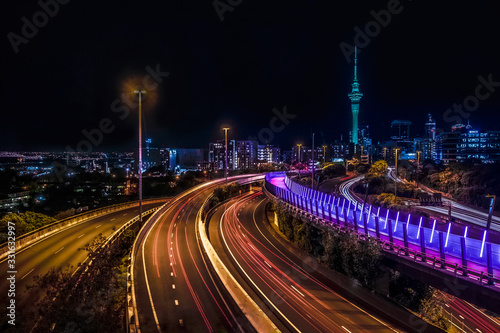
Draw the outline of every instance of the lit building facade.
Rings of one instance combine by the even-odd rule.
[[[465,162],[496,163],[500,162],[500,131],[485,131],[475,130],[469,125],[458,124],[452,127],[452,132],[442,132],[437,139],[437,151],[438,159],[445,164],[456,162]]]

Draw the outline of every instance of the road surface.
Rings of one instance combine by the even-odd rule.
[[[239,275],[248,292],[258,297],[258,302],[267,304],[264,311],[280,322],[274,322],[283,331],[300,332],[396,332],[389,324],[351,302],[335,291],[339,289],[335,282],[325,276],[314,260],[308,260],[301,256],[283,240],[279,240],[266,226],[265,207],[266,200],[260,191],[231,200],[223,209],[218,209],[211,219],[210,240],[226,265]],[[412,315],[398,308],[401,314],[408,317]],[[386,310],[394,311],[394,307]]]
[[[52,267],[64,267],[71,265],[76,269],[77,265],[85,260],[88,252],[79,250],[100,234],[107,237],[124,224],[138,215],[138,206],[113,212],[99,217],[92,218],[85,222],[67,228],[43,239],[24,249],[16,252],[16,326],[14,330],[6,321],[7,294],[9,287],[8,281],[4,278],[0,279],[0,295],[2,295],[2,311],[1,332],[18,332],[29,331],[34,324],[33,317],[33,306],[37,298],[31,293],[25,294],[26,286],[33,283],[33,276],[46,274]],[[5,276],[8,269],[7,258],[0,262],[0,272]],[[143,206],[143,212],[163,204],[161,203],[147,204]]]
[[[169,206],[159,217],[139,245],[134,264],[134,279],[140,328],[142,332],[251,332],[252,329],[216,276],[203,252],[201,243],[198,239],[196,216],[202,204],[216,186],[220,186],[221,180],[217,180],[196,187],[176,197]]]

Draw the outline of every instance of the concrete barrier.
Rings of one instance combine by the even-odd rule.
[[[40,240],[66,228],[89,220],[98,217],[117,211],[133,207],[138,206],[139,202],[130,202],[106,207],[84,213],[55,222],[41,228],[32,231],[19,237],[16,237],[15,246],[16,252]],[[6,257],[9,253],[8,241],[0,245],[0,260]],[[143,200],[143,204],[161,203],[170,199],[165,198],[157,199]]]
[[[280,332],[280,331],[261,308],[256,303],[237,281],[224,264],[216,252],[209,240],[202,217],[202,213],[206,208],[207,204],[212,196],[209,196],[205,201],[202,207],[198,212],[197,219],[197,231],[200,237],[204,249],[210,261],[218,276],[229,293],[242,312],[258,333],[259,332]]]

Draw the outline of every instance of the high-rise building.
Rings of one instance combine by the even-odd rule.
[[[258,145],[257,152],[257,161],[260,163],[273,163],[271,162],[277,163],[279,162],[281,158],[280,156],[281,152],[280,153],[280,148],[273,145],[267,144],[265,145]]]
[[[451,131],[441,133],[437,138],[437,160],[441,160],[445,165],[453,162],[464,162],[468,161],[484,163],[500,163],[500,131],[485,131],[475,130],[469,125],[458,124],[453,126]]]
[[[358,125],[359,107],[360,101],[363,95],[359,90],[359,84],[357,76],[357,47],[355,47],[354,58],[354,76],[352,86],[352,91],[348,95],[351,101],[351,107],[353,119],[352,134],[351,142],[355,145],[359,144],[358,139]]]
[[[410,141],[411,135],[411,127],[412,123],[411,121],[403,120],[394,120],[391,124],[391,139],[395,141],[403,141],[407,142]]]
[[[257,141],[243,140],[236,140],[236,154],[232,157],[234,158],[233,162],[234,168],[238,170],[255,168],[257,163]]]
[[[436,135],[436,123],[431,114],[428,114],[428,119],[426,123],[425,124],[425,129],[428,141],[435,141]]]
[[[253,168],[256,166],[257,160],[257,141],[243,140],[230,140],[228,143],[227,157],[228,163],[228,170],[237,170]],[[218,140],[217,142],[209,144],[209,151],[208,156],[209,162],[213,163],[215,170],[221,170],[225,169],[225,140]]]

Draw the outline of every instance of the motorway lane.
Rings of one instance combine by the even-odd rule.
[[[231,263],[225,263],[236,267],[238,272],[245,277],[246,282],[270,308],[274,315],[279,318],[289,331],[298,332],[390,332],[394,331],[382,322],[345,299],[317,279],[318,272],[275,239],[273,235],[266,228],[262,219],[266,199],[261,196],[261,191],[232,200],[225,209],[221,209],[212,216],[212,223],[219,223],[219,232],[227,254],[231,259]]]
[[[107,237],[120,227],[138,214],[138,207],[132,207],[90,219],[45,238],[31,246],[16,253],[16,322],[18,326],[16,332],[25,330],[27,326],[33,324],[32,317],[33,305],[37,299],[34,293],[25,294],[26,286],[33,283],[33,276],[46,274],[53,267],[65,267],[70,264],[75,270],[77,265],[85,260],[88,252],[77,250],[83,247],[101,233],[103,236]],[[4,277],[0,281],[0,295],[2,295],[2,318],[0,326],[2,331],[12,327],[5,324],[6,316],[7,294],[9,287],[8,281]],[[0,263],[0,271],[3,277],[8,270],[7,258]],[[160,203],[148,204],[143,206],[143,212],[163,204]]]
[[[452,217],[461,222],[473,224],[480,227],[486,227],[488,217],[488,213],[466,206],[455,201],[446,198],[442,198],[443,203],[447,204],[452,206]],[[436,206],[437,207],[429,206],[418,206],[414,208],[430,212],[435,212],[439,213],[443,215],[448,215],[448,207]],[[500,217],[493,215],[492,220],[491,229],[495,231],[500,232]],[[407,182],[404,180],[396,177],[392,168],[388,172],[388,177],[394,181],[401,182]],[[432,194],[433,192],[427,192]]]
[[[253,332],[251,327],[225,289],[209,264],[198,239],[196,216],[202,204],[215,187],[220,186],[220,180],[200,186],[178,197],[158,218],[139,246],[134,269],[134,278],[140,329],[144,332]]]
[[[453,317],[450,316],[451,322],[459,327],[455,327],[460,331],[462,330],[462,321],[464,324],[463,332],[474,332],[478,333],[485,332],[500,332],[500,325],[494,321],[490,317],[468,303],[455,297],[453,300],[444,304],[444,310],[450,313]],[[361,179],[364,176],[360,176],[344,183],[340,187],[340,191],[343,196],[354,202],[358,201],[351,193],[353,184]],[[470,216],[477,217],[476,213],[485,214],[454,202],[453,204],[460,208],[455,208],[452,211],[452,215],[461,220],[465,216],[461,216],[461,213]],[[439,212],[443,214],[447,214],[449,210],[445,207],[418,207],[423,209],[432,210]],[[396,179],[392,172],[388,172],[391,179],[401,181],[400,179]],[[495,217],[492,222],[492,229],[495,229]],[[485,225],[484,221],[481,225]],[[463,210],[464,207],[468,210]]]

